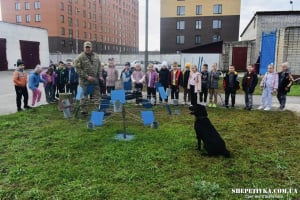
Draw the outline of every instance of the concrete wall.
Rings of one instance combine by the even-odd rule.
[[[115,64],[120,65],[125,65],[126,62],[132,62],[135,60],[144,60],[144,53],[139,53],[141,54],[116,54],[106,55],[108,54],[99,55],[100,61],[106,64],[108,62],[108,58],[114,58],[115,62]],[[175,61],[180,62],[180,54],[166,54],[153,53],[149,54],[149,61],[158,61],[162,62],[163,61],[167,61],[169,65],[170,64]],[[61,60],[64,61],[69,58],[74,59],[78,55],[74,54],[69,54],[53,53],[55,54],[50,54],[50,59],[53,63],[57,63]]]
[[[292,26],[300,26],[300,24],[299,15],[266,15],[262,16],[257,16],[257,24],[256,47],[255,54],[257,58],[261,49],[261,46],[262,32],[269,33],[267,32],[277,31],[281,28]]]
[[[224,42],[223,45],[223,47],[222,61],[221,65],[222,65],[224,70],[227,70],[229,65],[233,64],[232,63],[232,57],[233,47],[247,47],[247,64],[255,64],[255,63],[257,59],[254,55],[255,55],[255,50],[256,44],[255,40],[251,40],[249,41],[230,42]]]
[[[277,36],[277,44],[276,61],[277,71],[280,71],[280,67],[283,62],[289,62],[290,69],[292,74],[299,75],[300,75],[300,26],[296,27],[292,27],[282,28],[278,31]]]
[[[240,39],[241,41],[250,40],[255,40],[256,38],[257,28],[256,15],[252,20],[248,26],[246,30],[243,34]]]
[[[41,63],[42,66],[47,65],[49,65],[49,54],[48,37],[48,33],[46,29],[35,28],[33,27],[24,26],[13,24],[2,22],[0,22],[0,38],[4,38],[6,39],[7,57],[8,65],[8,69],[15,69],[15,65],[18,58],[21,58],[20,41],[21,40],[39,42],[40,44],[39,48],[40,50],[39,54]]]

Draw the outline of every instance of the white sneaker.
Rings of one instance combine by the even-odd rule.
[[[268,111],[272,109],[269,107],[267,107],[263,110]]]
[[[207,106],[207,104],[205,102],[201,105],[206,106]]]
[[[261,106],[260,106],[256,109],[261,110],[265,107]]]

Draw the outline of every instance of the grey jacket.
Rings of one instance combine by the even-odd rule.
[[[208,88],[213,89],[218,89],[218,84],[219,78],[221,74],[219,71],[211,71],[210,73],[209,71],[208,80]]]

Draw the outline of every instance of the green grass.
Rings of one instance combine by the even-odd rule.
[[[290,91],[287,95],[290,96],[300,96],[300,84],[293,84]],[[262,77],[259,77],[259,80],[254,92],[254,95],[262,95],[262,90],[260,88],[260,83],[262,79]],[[224,93],[223,86],[223,78],[220,78],[219,82],[218,83],[220,91],[220,93]],[[242,77],[239,77],[240,83],[240,85],[241,89],[237,91],[237,94],[244,94],[243,90],[242,89],[241,83],[242,79]]]
[[[208,109],[209,117],[226,142],[234,158],[227,159],[222,157],[203,157],[196,149],[196,140],[193,128],[194,118],[190,116],[186,107],[176,107],[181,111],[180,115],[167,116],[164,108],[157,106],[154,111],[159,125],[158,130],[143,126],[142,123],[128,118],[127,123],[127,131],[136,134],[136,139],[128,142],[117,141],[113,138],[117,132],[122,129],[120,114],[114,114],[111,119],[102,126],[93,131],[87,130],[87,119],[64,119],[62,113],[58,111],[56,105],[40,106],[32,110],[0,117],[0,199],[197,199],[201,200],[214,199],[226,200],[245,199],[245,194],[232,194],[232,189],[239,188],[293,188],[298,189],[298,194],[283,195],[281,199],[294,199],[299,196],[300,170],[299,160],[300,134],[299,116],[289,111],[279,112],[269,112],[219,109]],[[139,111],[129,105],[131,112],[139,115]]]

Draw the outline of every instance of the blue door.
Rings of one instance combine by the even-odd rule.
[[[273,32],[266,34],[263,32],[262,34],[261,53],[260,65],[260,69],[259,73],[261,74],[265,74],[267,72],[267,68],[270,63],[273,63],[274,65],[275,59],[276,41],[276,32]]]

